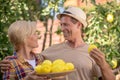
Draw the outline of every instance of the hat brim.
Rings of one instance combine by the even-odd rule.
[[[81,22],[85,28],[87,26],[87,22],[81,18],[79,16],[79,18],[76,16],[72,14],[62,13],[61,14],[57,14],[57,18],[60,20],[61,19],[61,15],[66,15],[74,18]]]

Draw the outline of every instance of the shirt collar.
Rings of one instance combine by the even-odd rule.
[[[23,64],[29,63],[27,61],[27,60],[24,59],[21,55],[16,53],[17,52],[14,52],[14,56],[16,56],[19,61]],[[36,57],[35,58],[36,65],[40,63],[41,62],[35,54],[35,53],[32,54]]]
[[[16,53],[17,52],[14,52],[14,56],[16,56],[19,61],[23,64],[27,62],[21,55]]]

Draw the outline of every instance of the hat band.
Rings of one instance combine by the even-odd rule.
[[[72,13],[68,11],[64,11],[63,13],[65,13],[72,14]]]

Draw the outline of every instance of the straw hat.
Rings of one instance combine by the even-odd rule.
[[[61,15],[67,15],[72,17],[76,19],[81,22],[84,26],[85,28],[87,25],[86,16],[85,12],[81,9],[77,7],[68,7],[64,12],[57,15],[57,18],[60,19],[61,17]]]

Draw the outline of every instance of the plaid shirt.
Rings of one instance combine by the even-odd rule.
[[[14,53],[14,56],[18,57],[16,58],[10,58],[9,60],[11,61],[11,65],[10,69],[6,71],[3,75],[3,80],[24,80],[25,76],[30,72],[34,70],[32,66],[21,56],[20,55],[16,55],[16,53]],[[41,63],[44,59],[43,58],[40,54],[35,54],[35,57],[36,65],[38,64],[42,64]]]

